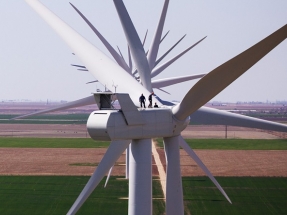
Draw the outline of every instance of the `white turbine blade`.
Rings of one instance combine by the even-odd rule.
[[[194,112],[190,117],[191,122],[193,122],[201,124],[214,125],[214,124],[219,125],[229,125],[234,126],[245,127],[261,129],[276,131],[283,132],[287,132],[287,125],[269,121],[255,118],[229,112],[212,108],[205,107],[201,107],[201,108]]]
[[[90,96],[88,97],[71,102],[66,103],[61,105],[55,106],[57,107],[49,108],[44,110],[38,111],[31,113],[19,116],[11,119],[12,120],[26,118],[32,116],[48,113],[57,111],[64,110],[71,108],[79,107],[89,105],[96,104],[94,96]]]
[[[178,120],[183,120],[205,104],[224,89],[230,84],[244,73],[268,53],[279,44],[286,39],[287,35],[287,24],[281,28],[240,54],[218,67],[209,73],[196,83],[189,91],[185,96],[181,103],[176,106],[173,110],[173,112]]]
[[[176,77],[160,79],[156,80],[152,80],[152,87],[155,88],[161,88],[169,86],[183,82],[200,78],[206,75],[207,74],[195,74],[197,75],[192,75]]]
[[[86,69],[86,67],[84,66],[72,64],[70,65],[72,66],[81,68]]]
[[[164,57],[170,53],[183,39],[186,35],[185,35],[177,42],[164,54],[157,60],[156,61],[154,65],[154,67],[158,65],[158,63],[162,61]]]
[[[96,81],[92,81],[85,83],[88,84],[98,82],[98,80],[94,80]]]
[[[128,47],[128,55],[129,63],[129,67],[130,71],[129,69],[130,73],[132,73],[132,69],[133,65],[132,63],[131,54],[129,46]]]
[[[183,193],[182,182],[180,163],[180,155],[179,144],[180,138],[179,136],[175,136],[173,137],[167,137],[163,138],[164,140],[164,145],[166,160],[166,214],[169,215],[183,215],[184,213]]]
[[[142,93],[147,96],[151,93],[139,83],[128,73],[123,69],[116,63],[104,54],[69,26],[37,0],[25,0],[56,32],[67,44],[86,67],[94,76],[101,83],[108,89],[113,90],[115,85],[118,85],[117,90],[118,93],[129,93],[129,94],[135,105],[139,106],[138,98]]]
[[[86,185],[77,199],[67,214],[69,215],[76,214],[76,213],[89,196],[100,182],[105,175],[118,159],[120,156],[128,146],[130,142],[131,141],[124,140],[122,141],[112,141],[107,151],[98,166]]]
[[[149,66],[151,70],[154,66],[157,56],[161,39],[163,29],[165,20],[168,7],[169,1],[170,0],[165,0],[161,15],[159,20],[155,34],[150,47],[149,50],[149,54],[148,52],[147,58],[149,65]]]
[[[123,61],[125,64],[126,65],[127,65],[125,60],[119,47],[117,45],[117,48]],[[129,66],[127,66],[127,68],[125,70],[130,73],[131,73],[130,70]]]
[[[159,74],[170,65],[186,53],[197,45],[207,37],[205,37],[203,38],[187,49],[181,53],[164,63],[159,66],[158,66],[152,70],[151,74],[151,78],[152,78],[158,75]]]
[[[107,177],[106,180],[104,187],[105,188],[108,182],[112,171],[114,166],[113,165],[110,169]]]
[[[229,198],[223,189],[211,173],[208,169],[196,154],[189,146],[182,137],[181,135],[179,138],[179,144],[188,154],[197,164],[205,173],[211,180],[216,186],[219,190],[230,203],[232,204],[231,200]]]
[[[169,33],[171,31],[167,31],[167,32],[162,38],[160,41],[161,44],[162,42],[166,37]]]
[[[170,95],[172,95],[170,93],[160,88],[154,88],[160,90],[161,91]]]
[[[134,26],[130,17],[126,9],[122,0],[114,0],[114,3],[120,19],[128,44],[131,50],[132,56],[136,67],[140,75],[141,81],[143,85],[147,90],[151,92],[152,90],[151,85],[151,81],[149,65],[143,48],[142,44]]]
[[[71,3],[70,4],[76,11],[84,20],[98,37],[102,42],[113,57],[120,66],[127,71],[128,71],[128,67],[125,61],[119,55],[116,51],[102,35],[94,26],[77,8]]]
[[[143,47],[144,47],[146,40],[148,32],[148,29],[147,29],[144,39],[142,43]]]
[[[119,47],[117,45],[117,48],[122,59],[124,59],[124,58]]]

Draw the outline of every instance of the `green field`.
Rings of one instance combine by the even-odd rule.
[[[287,139],[186,139],[186,141],[192,149],[206,149],[227,150],[287,150]],[[158,142],[160,147],[163,147],[163,139],[158,138],[160,139],[157,139]]]
[[[216,177],[218,181],[226,192],[233,204],[229,204],[228,202],[214,186],[210,180],[205,177],[183,177],[183,188],[186,207],[190,210],[191,214],[216,214],[220,215],[225,214],[246,214],[254,215],[257,214],[287,214],[287,197],[286,199],[287,191],[287,178],[259,177]]]
[[[187,143],[194,149],[206,149],[229,150],[287,150],[287,139],[186,139]],[[0,147],[8,147],[31,148],[103,148],[109,146],[110,142],[100,141],[94,141],[89,138],[22,138],[4,137],[0,139]],[[160,147],[163,147],[163,139],[157,139]]]
[[[287,178],[279,178],[231,177],[216,177],[230,198],[233,204],[229,204],[221,194],[207,177],[184,177],[183,182],[185,214],[224,214],[228,215],[233,214],[287,214]],[[60,214],[66,214],[69,209],[90,177],[49,176],[0,176],[0,214],[8,215],[37,214],[47,214],[51,215]],[[103,215],[108,214],[127,214],[128,204],[128,199],[119,199],[128,196],[128,184],[126,180],[119,180],[115,177],[111,177],[107,188],[103,188],[104,179],[95,190],[82,207],[77,214],[99,214]],[[153,200],[154,214],[159,215],[164,213],[164,204],[163,200]],[[153,198],[162,198],[162,192],[158,181],[153,180]]]
[[[58,215],[66,214],[76,199],[87,182],[90,177],[48,176],[0,176],[0,215],[26,215],[37,214]],[[81,208],[77,214],[93,214],[108,215],[112,214],[123,215],[127,215],[128,205],[128,184],[127,180],[119,180],[115,177],[111,177],[106,188],[103,187],[105,180],[102,181]],[[164,210],[164,204],[163,200],[153,200],[154,214],[163,214]],[[153,195],[156,199],[162,197],[162,192],[158,181],[154,180],[153,183]]]
[[[89,114],[62,114],[54,115],[49,114],[45,115],[42,115],[29,117],[25,119],[13,120],[9,120],[20,115],[0,115],[0,123],[3,124],[86,124]]]
[[[27,148],[104,148],[109,146],[110,142],[100,141],[95,141],[90,138],[16,138],[18,137],[13,138],[9,137],[10,138],[2,137],[4,138],[0,138],[0,148],[3,147]]]

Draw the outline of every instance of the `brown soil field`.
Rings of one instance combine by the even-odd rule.
[[[0,148],[0,175],[91,175],[107,149],[55,149],[51,148],[47,149],[27,148]],[[287,151],[250,150],[246,151],[242,150],[195,150],[198,155],[215,176],[282,176],[287,177]],[[83,137],[89,138],[85,125],[60,125],[0,124],[0,136],[5,137]],[[286,134],[271,132],[267,133],[266,131],[228,126],[227,133],[227,138],[266,139],[285,138]],[[181,134],[186,138],[225,138],[225,126],[188,126]],[[181,167],[183,176],[198,176],[205,175],[202,171],[188,155],[181,149]],[[125,175],[125,154],[123,154],[117,162],[113,170],[112,175]],[[165,167],[165,157],[163,149],[157,149],[163,166]],[[158,175],[157,168],[153,160],[153,175]]]
[[[0,148],[0,175],[91,175],[107,149],[54,149],[20,148]],[[273,151],[250,150],[246,151],[242,150],[194,150],[205,164],[215,176],[282,176],[287,177],[287,151],[281,151],[271,150]],[[181,149],[181,167],[183,176],[200,176],[205,175],[192,159]],[[125,154],[123,154],[117,162],[113,170],[112,175],[125,175]],[[157,149],[159,153],[163,166],[165,167],[165,159],[163,149]],[[158,175],[157,169],[153,160],[153,175]],[[86,166],[91,163],[94,166]]]

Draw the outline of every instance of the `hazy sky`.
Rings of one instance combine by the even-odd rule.
[[[177,54],[203,37],[208,36],[205,40],[181,58],[155,79],[192,74],[207,73],[256,43],[287,23],[287,0],[236,0],[232,1],[214,0],[197,1],[187,0],[170,0],[164,32],[170,30],[169,34],[162,44],[159,55],[161,55],[181,37],[186,34],[186,38],[166,57],[165,61]],[[88,96],[98,88],[104,89],[99,83],[87,85],[86,82],[94,80],[93,76],[87,72],[78,71],[69,64],[81,64],[77,57],[71,54],[71,50],[35,12],[22,0],[0,0],[0,60],[1,64],[0,71],[1,78],[0,93],[0,101],[4,99],[61,100],[74,100]],[[287,100],[287,40],[285,40],[248,71],[212,100],[223,101],[246,101]],[[126,41],[112,0],[70,0],[98,29],[114,47],[118,45],[127,59],[127,48]],[[145,47],[147,50],[153,35],[164,0],[147,0],[143,1],[123,0],[141,38],[143,38],[146,30],[150,29]],[[40,0],[46,6],[101,50],[108,54],[105,48],[97,37],[69,4],[68,0]],[[165,88],[171,95],[165,94],[157,90],[155,91],[161,98],[171,100],[181,100],[196,81],[191,81]]]

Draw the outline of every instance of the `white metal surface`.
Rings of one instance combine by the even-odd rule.
[[[151,44],[147,57],[148,62],[150,70],[153,69],[156,61],[160,43],[161,42],[161,38],[164,25],[167,11],[169,3],[169,0],[165,0],[161,15],[158,23],[156,31]]]
[[[129,177],[129,200],[128,215],[152,215],[152,170],[151,139],[143,139],[139,140],[132,140],[130,148],[130,156]]]
[[[131,139],[140,139],[162,137],[169,137],[179,135],[189,123],[189,117],[183,121],[177,121],[175,118],[174,119],[170,108],[157,108],[155,109],[148,109],[140,110],[139,112],[144,120],[144,125],[128,125],[124,116],[122,112],[116,111],[104,111],[106,110],[96,111],[92,112],[89,117],[87,123],[87,129],[90,136],[95,140],[108,140]]]
[[[118,13],[124,32],[130,48],[131,52],[135,65],[136,68],[140,75],[141,81],[142,82],[144,87],[150,92],[152,92],[151,83],[150,70],[146,55],[139,37],[127,11],[122,1],[123,0],[114,0],[114,3]]]
[[[125,118],[128,125],[142,125],[144,124],[144,120],[141,114],[138,110],[138,109],[133,103],[130,98],[128,94],[116,94],[118,101],[121,107],[121,110]]]
[[[115,50],[109,43],[95,27],[78,9],[71,3],[70,3],[71,5],[84,20],[98,37],[102,42],[113,57],[118,64],[125,70],[129,72],[129,68],[125,61],[123,59]]]
[[[173,136],[175,137],[164,138],[164,143],[166,159],[166,215],[183,215],[184,213],[183,196],[182,183],[180,163],[179,144],[179,136]]]
[[[170,109],[148,109],[139,111],[145,123],[137,126],[135,115],[131,114],[126,115],[118,111],[96,111],[90,115],[87,126],[91,137],[97,140],[117,140],[122,139],[122,141],[113,141],[95,172],[70,210],[67,214],[75,214],[103,177],[130,143],[129,139],[133,139],[130,147],[129,178],[129,215],[152,215],[152,175],[151,142],[150,137],[164,137],[167,163],[167,215],[178,214],[183,214],[183,207],[178,142],[205,172],[226,198],[230,201],[228,197],[209,171],[193,151],[179,135],[189,121],[187,117],[211,99],[247,70],[273,48],[287,37],[287,24],[279,30],[241,54],[217,68],[207,75],[190,90],[180,104]],[[146,56],[139,38],[122,0],[113,0],[117,9],[137,68],[144,86],[137,82],[134,78],[76,32],[55,15],[36,0],[26,0],[59,35],[67,43],[89,71],[104,85],[112,91],[116,84],[118,93],[128,93],[135,105],[139,106],[138,98],[142,93],[147,97],[151,91],[151,78],[157,75],[185,53],[204,39],[204,38],[167,62],[153,69],[151,76],[150,69]],[[166,0],[164,7],[150,56],[150,62],[154,63],[159,44],[158,39],[161,34],[168,3]],[[285,126],[253,120],[250,126],[266,126],[271,129],[287,131]],[[244,119],[225,114],[203,110],[211,116],[223,116],[232,123],[233,118],[238,123],[248,124]],[[157,81],[158,84],[174,83],[175,79]],[[135,112],[136,110],[128,104],[126,108]],[[80,13],[87,23],[93,28],[89,21]],[[101,37],[108,49],[109,45],[106,40]],[[153,99],[160,105],[160,101]],[[75,101],[78,106],[81,102]],[[86,98],[89,103],[91,98]],[[130,68],[132,63],[129,59]],[[65,108],[72,104],[67,104]]]
[[[151,72],[151,78],[152,78],[158,75],[165,69],[178,59],[186,53],[197,45],[207,37],[204,37],[193,45],[188,48],[179,54],[172,58],[166,62],[154,68],[153,69]]]
[[[284,40],[286,39],[287,35],[287,25],[284,26],[267,37],[243,52],[230,60],[226,62],[212,71],[205,76],[194,85],[185,96],[181,103],[174,108],[173,110],[176,118],[180,120],[184,119],[205,104],[224,89],[230,84],[244,73],[274,48]]]
[[[64,110],[71,108],[79,107],[89,105],[96,104],[96,102],[94,96],[90,96],[88,97],[71,102],[66,103],[61,105],[59,105],[55,107],[39,111],[38,111],[31,113],[19,116],[12,119],[12,120],[16,119],[20,119],[32,116],[48,113],[57,111]]]
[[[160,63],[173,49],[183,40],[186,35],[185,35],[181,38],[179,39],[181,40],[179,40],[169,49],[159,58],[157,59],[155,63],[153,68],[159,64],[157,63]],[[166,33],[165,37],[167,35]]]
[[[209,125],[229,125],[234,126],[245,127],[261,129],[276,131],[283,132],[287,132],[287,125],[285,124],[274,122],[256,118],[246,116],[221,110],[218,110],[213,108],[205,107],[201,107],[201,108],[194,112],[190,117],[190,121],[194,123]]]
[[[128,147],[126,150],[126,166],[125,170],[126,170],[125,174],[125,178],[128,179],[129,179],[129,166],[130,158],[129,160],[130,150],[130,143]]]
[[[108,173],[104,187],[108,186],[107,185],[111,174],[114,166],[112,166],[109,171]]]
[[[101,84],[105,85],[108,89],[112,90],[114,89],[113,85],[118,85],[117,90],[118,93],[129,93],[130,96],[135,105],[139,106],[139,98],[142,93],[147,96],[151,93],[139,83],[128,73],[84,38],[64,22],[37,0],[25,0],[56,32],[67,44],[86,67],[94,76]],[[155,101],[160,104],[162,104],[158,101]]]
[[[202,77],[206,75],[207,74],[194,74],[196,75],[180,76],[175,77],[160,79],[156,80],[152,80],[152,87],[155,88],[161,88],[169,86],[180,83],[191,80],[197,79]]]

